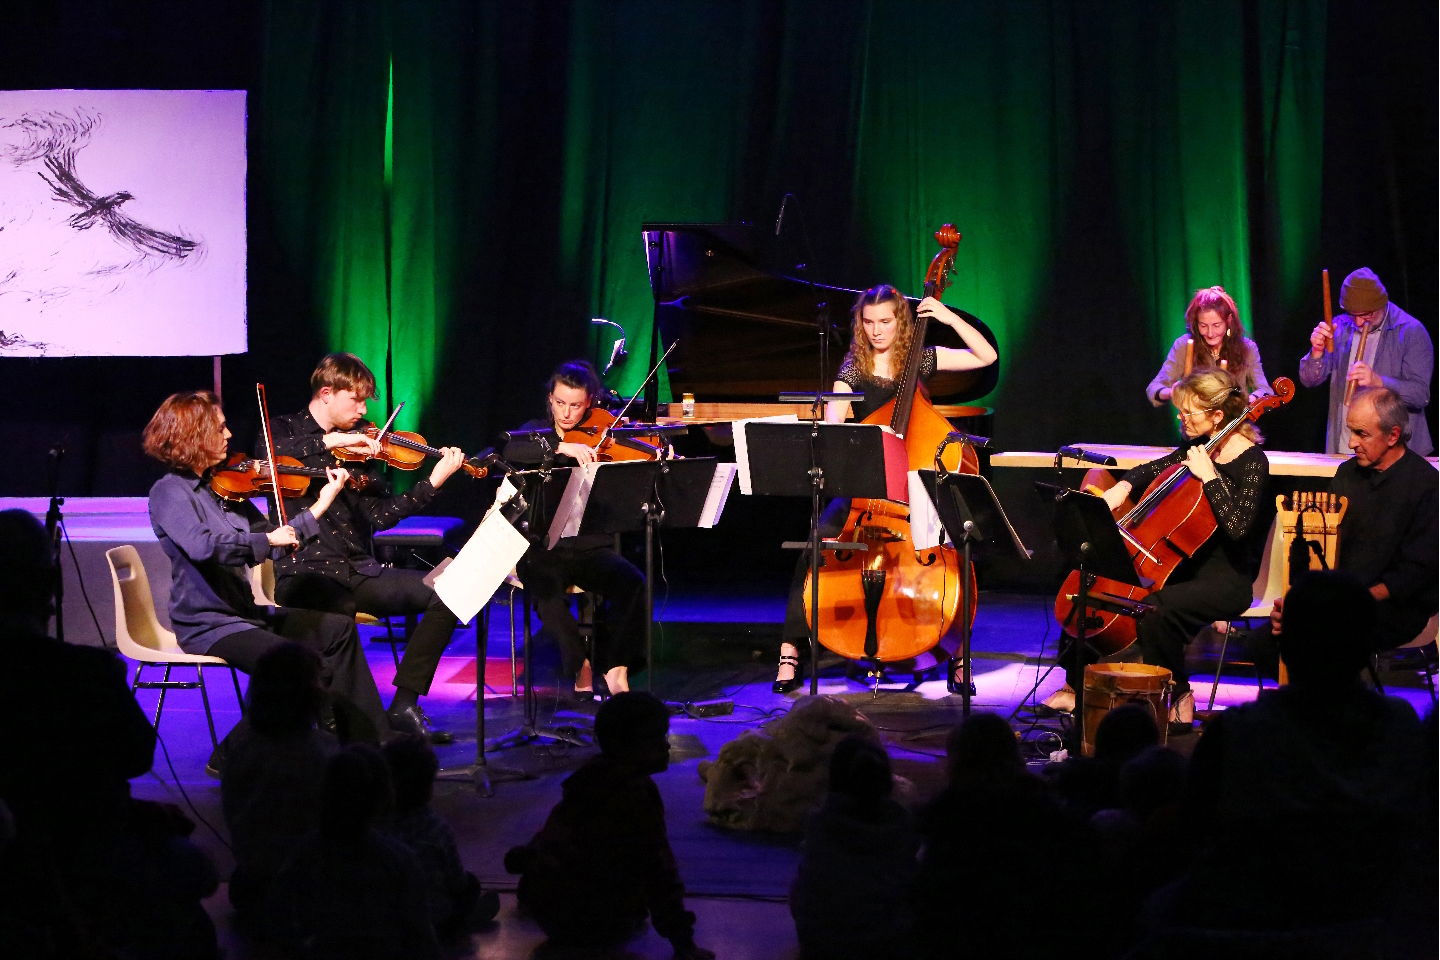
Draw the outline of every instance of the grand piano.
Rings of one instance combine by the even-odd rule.
[[[747,223],[692,224],[650,223],[642,227],[654,307],[653,364],[664,345],[677,344],[666,363],[672,394],[693,393],[699,402],[773,403],[782,391],[814,391],[819,381],[821,324],[830,339],[825,385],[828,390],[850,342],[850,312],[860,290],[814,283],[781,265],[778,246],[768,231]],[[929,383],[930,398],[947,415],[967,420],[965,427],[976,430],[987,424],[975,418],[983,408],[949,409],[992,392],[998,378],[998,363],[981,370],[936,374]],[[959,337],[945,325],[931,322],[926,335],[928,344],[962,347]],[[978,317],[952,307],[995,345],[995,336]]]

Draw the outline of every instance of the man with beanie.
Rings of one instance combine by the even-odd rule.
[[[1344,312],[1332,326],[1322,321],[1312,332],[1310,352],[1300,361],[1299,378],[1306,387],[1316,387],[1328,378],[1331,387],[1325,452],[1336,454],[1348,453],[1347,410],[1344,401],[1348,382],[1355,381],[1357,389],[1382,386],[1399,394],[1410,414],[1408,447],[1424,457],[1434,452],[1425,412],[1429,399],[1435,356],[1432,339],[1419,321],[1389,301],[1387,291],[1373,271],[1362,267],[1345,278],[1339,301]],[[1361,355],[1361,331],[1368,332]],[[1333,350],[1327,353],[1326,344],[1333,340]]]

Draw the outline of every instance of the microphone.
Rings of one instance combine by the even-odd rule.
[[[1066,457],[1084,462],[1105,466],[1116,466],[1117,462],[1114,457],[1093,453],[1077,446],[1062,446],[1057,452],[1057,457]]]
[[[782,200],[775,226],[775,236],[780,237],[786,206],[793,195],[787,192]]]
[[[50,449],[47,454],[49,458],[57,463],[65,456],[66,450],[63,443],[58,443]]]
[[[601,373],[602,376],[607,375],[618,359],[628,357],[626,346],[625,330],[620,324],[601,318],[591,318],[592,325],[598,324],[613,327],[619,332],[619,337],[614,341],[609,359]]]

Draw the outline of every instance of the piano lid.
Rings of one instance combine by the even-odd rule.
[[[697,224],[655,224],[642,226],[657,326],[666,344],[678,343],[667,364],[672,393],[690,392],[705,400],[771,400],[782,391],[814,390],[818,377],[820,313],[831,338],[827,388],[844,357],[850,341],[850,312],[861,290],[810,282],[777,265],[777,249],[768,232],[747,223]],[[979,371],[937,373],[930,381],[930,395],[936,403],[962,403],[992,392],[998,379],[998,363]],[[929,324],[927,344],[963,347],[958,335],[941,323]],[[995,337],[979,318],[952,307],[995,345]]]

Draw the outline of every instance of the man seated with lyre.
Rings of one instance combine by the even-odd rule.
[[[1346,425],[1353,457],[1339,466],[1328,491],[1347,499],[1347,509],[1340,523],[1336,567],[1356,576],[1379,602],[1371,644],[1374,651],[1393,649],[1415,640],[1440,606],[1440,543],[1437,539],[1437,500],[1440,496],[1440,473],[1409,445],[1412,420],[1406,403],[1395,391],[1382,387],[1358,391],[1347,411]],[[1275,664],[1278,651],[1271,634],[1283,618],[1283,602],[1278,602],[1270,624],[1251,634],[1251,651],[1259,663]]]

